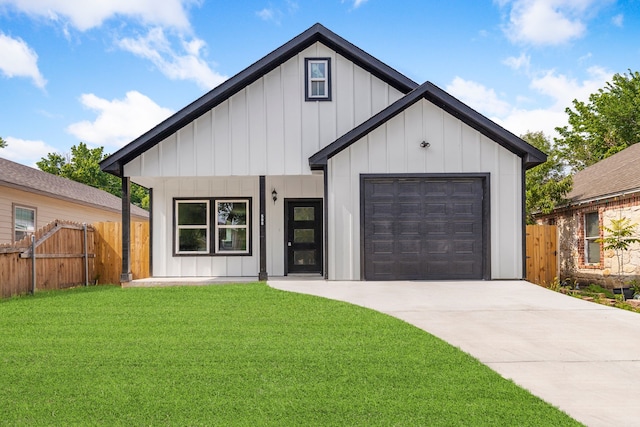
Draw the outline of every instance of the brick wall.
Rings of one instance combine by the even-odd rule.
[[[558,230],[558,249],[559,275],[561,279],[572,279],[584,283],[596,283],[609,287],[619,286],[620,281],[640,280],[640,244],[632,244],[629,250],[623,253],[623,271],[622,278],[619,277],[617,258],[613,250],[604,251],[601,244],[600,262],[596,264],[585,264],[584,217],[585,213],[598,211],[601,230],[599,237],[603,237],[602,225],[609,226],[611,219],[628,218],[637,225],[635,238],[640,236],[640,195],[630,197],[612,199],[598,203],[590,203],[562,210],[551,215],[539,218],[539,222],[544,223],[555,222]]]

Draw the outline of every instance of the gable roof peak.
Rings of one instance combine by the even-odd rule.
[[[427,81],[400,99],[324,148],[309,158],[309,165],[312,170],[318,170],[323,168],[329,159],[422,99],[427,100],[517,155],[524,160],[525,169],[529,169],[546,161],[547,155],[460,101],[431,82]]]
[[[406,94],[417,87],[417,83],[349,42],[320,24],[316,23],[300,34],[213,89],[105,159],[100,164],[102,170],[121,177],[123,173],[123,166],[181,128],[185,126],[285,62],[316,42],[320,42],[387,83],[401,92]]]

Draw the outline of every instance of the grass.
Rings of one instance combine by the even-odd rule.
[[[261,284],[143,289],[121,289],[117,287],[94,287],[39,293],[34,296],[0,301],[0,425],[108,425],[333,426],[458,426],[481,425],[502,426],[580,425],[565,414],[503,378],[469,356],[438,339],[400,320],[349,304],[275,290]]]

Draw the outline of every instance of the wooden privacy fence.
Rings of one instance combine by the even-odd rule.
[[[102,284],[115,283],[120,283],[120,278],[122,267],[122,257],[121,253],[122,243],[122,224],[119,222],[104,222],[92,224],[96,231],[95,238],[96,245],[95,260],[97,281]],[[145,278],[150,276],[149,265],[149,247],[150,243],[148,222],[133,222],[131,225],[131,233],[130,237],[131,243],[131,268],[133,279]]]
[[[33,236],[33,242],[30,236],[12,245],[0,245],[0,295],[4,297],[31,292],[34,288],[40,290],[61,289],[83,283],[93,275],[94,267],[93,258],[94,250],[93,227],[57,220],[38,230]],[[33,255],[32,247],[35,247],[35,266]]]
[[[527,281],[541,285],[550,285],[557,277],[557,230],[555,225],[528,225],[526,228],[526,263]]]
[[[32,241],[28,237],[15,244],[0,245],[0,297],[4,298],[33,291],[34,285],[36,290],[62,289],[85,284],[116,284],[120,282],[121,267],[121,223],[115,222],[99,223],[88,225],[56,220],[34,233],[35,259],[35,277],[32,253]],[[136,222],[131,224],[131,268],[134,279],[149,277],[149,223]]]

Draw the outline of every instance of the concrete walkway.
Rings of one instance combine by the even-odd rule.
[[[470,354],[499,373],[588,426],[640,426],[640,314],[595,304],[563,295],[523,281],[411,282],[280,281],[276,279],[268,282],[272,288],[315,295],[348,302],[383,312],[408,322],[444,340]]]

